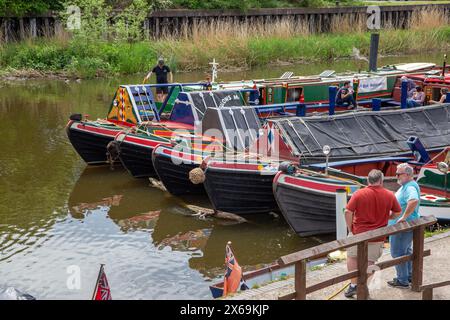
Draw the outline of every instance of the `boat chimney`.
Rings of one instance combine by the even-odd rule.
[[[442,77],[445,78],[445,74],[446,62],[447,56],[448,55],[444,54],[444,58],[442,72]]]
[[[371,33],[370,49],[369,64],[369,71],[373,71],[373,72],[377,70],[377,59],[378,53],[379,37],[379,33]]]

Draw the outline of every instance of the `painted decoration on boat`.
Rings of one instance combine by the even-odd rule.
[[[116,90],[107,118],[109,120],[113,120],[135,124],[139,124],[138,118],[137,118],[133,109],[133,105],[130,98],[129,93],[126,86],[121,86]]]

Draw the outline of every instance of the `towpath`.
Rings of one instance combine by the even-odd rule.
[[[425,239],[425,249],[431,249],[431,255],[424,258],[423,285],[449,280],[450,280],[450,231]],[[377,271],[369,284],[370,299],[379,300],[418,300],[422,299],[421,293],[415,292],[408,289],[402,289],[392,288],[387,285],[387,281],[392,280],[395,276],[395,268],[391,267],[380,271]],[[290,293],[294,291],[294,282],[293,277],[289,279],[268,284],[257,289],[247,290],[227,298],[233,300],[275,300],[279,297]],[[339,262],[327,265],[320,269],[308,270],[307,275],[307,280],[308,286],[328,279],[346,272],[346,261],[344,260]],[[328,299],[339,291],[347,282],[347,281],[326,288],[307,295],[307,299],[316,300],[321,300]],[[450,300],[450,286],[434,289],[434,299]],[[387,247],[379,261],[383,261],[391,259],[390,253]],[[331,299],[336,300],[353,300],[345,298],[343,291]]]

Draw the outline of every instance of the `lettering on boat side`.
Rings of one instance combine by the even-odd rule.
[[[196,306],[188,304],[185,306],[181,307],[180,312],[181,315],[201,315],[206,316],[209,318],[213,316],[214,312],[221,314],[228,315],[253,315],[259,317],[264,316],[269,309],[269,305],[258,305],[250,304],[246,305],[238,304],[226,304],[222,307],[217,307]]]

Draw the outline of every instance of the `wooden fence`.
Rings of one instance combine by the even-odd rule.
[[[425,217],[409,222],[404,222],[355,235],[342,240],[338,240],[307,249],[281,257],[277,263],[281,266],[286,266],[295,264],[295,292],[279,298],[284,300],[295,299],[306,300],[306,295],[313,292],[344,281],[356,277],[358,278],[357,287],[357,300],[364,300],[368,298],[368,291],[367,282],[368,276],[371,272],[368,271],[368,242],[372,240],[381,238],[401,232],[409,231],[413,231],[413,254],[396,258],[386,261],[380,262],[375,264],[376,269],[381,270],[390,267],[412,260],[413,264],[412,277],[412,290],[417,291],[423,291],[423,299],[432,299],[433,288],[450,284],[450,280],[424,286],[422,285],[423,273],[423,258],[431,254],[430,250],[424,250],[424,235],[425,227],[433,224],[437,221],[434,216]],[[353,246],[357,246],[357,270],[346,273],[316,284],[307,287],[306,276],[306,262],[329,253]]]
[[[335,20],[347,17],[357,20],[361,17],[367,17],[367,6],[353,7],[313,8],[265,9],[251,9],[245,12],[237,10],[184,10],[186,9],[156,11],[148,15],[143,24],[142,29],[145,37],[149,39],[169,35],[175,36],[187,33],[201,23],[219,21],[255,23],[269,24],[285,18],[289,18],[296,22],[302,22],[308,25],[311,32],[328,32]],[[8,41],[47,36],[52,36],[64,27],[55,12],[41,15],[19,17],[5,16],[0,18],[0,34],[3,41]],[[430,5],[384,6],[380,7],[381,19],[381,27],[388,25],[397,28],[406,28],[413,12],[427,8],[436,8],[450,16],[450,4],[435,4]]]

